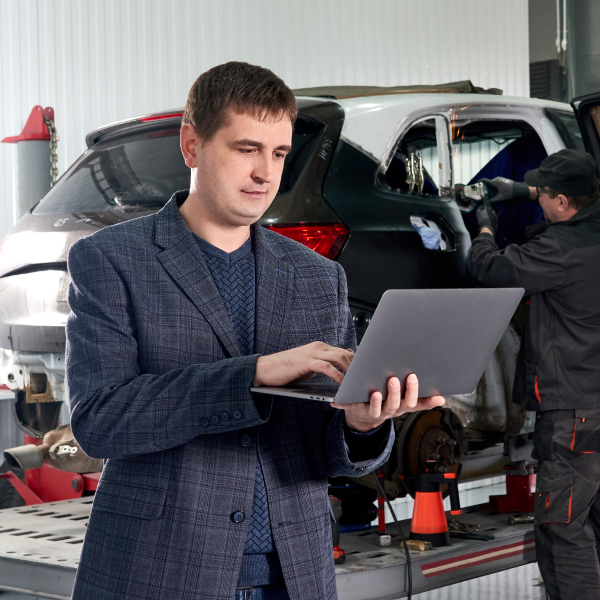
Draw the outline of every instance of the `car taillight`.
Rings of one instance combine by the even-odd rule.
[[[333,260],[337,257],[349,235],[348,229],[342,224],[326,224],[314,225],[266,225],[267,228],[289,238],[297,241],[327,258]]]

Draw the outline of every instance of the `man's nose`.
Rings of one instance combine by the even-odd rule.
[[[261,156],[255,165],[253,173],[253,178],[259,180],[263,182],[270,183],[273,179],[273,161],[271,157]]]

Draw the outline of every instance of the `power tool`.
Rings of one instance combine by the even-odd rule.
[[[462,513],[460,506],[456,473],[435,473],[428,470],[426,473],[418,475],[414,506],[410,530],[410,539],[431,542],[434,547],[450,546],[450,539],[440,486],[444,484],[448,484],[451,504],[451,515],[458,515]]]

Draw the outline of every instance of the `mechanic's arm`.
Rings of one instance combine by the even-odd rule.
[[[469,250],[466,263],[467,271],[471,276],[482,284],[489,287],[523,287],[528,295],[554,288],[562,283],[563,277],[564,263],[560,247],[554,239],[546,235],[539,236],[520,246],[512,244],[500,251],[494,239],[496,228],[496,215],[488,200],[478,209],[477,214],[480,231]]]
[[[493,179],[482,178],[479,182],[485,183],[490,193],[490,198],[491,202],[496,202],[514,199],[515,200],[530,201],[537,203],[539,196],[536,188],[528,186],[526,183],[518,182],[502,177],[497,177]]]

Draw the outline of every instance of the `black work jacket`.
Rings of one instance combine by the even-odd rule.
[[[500,251],[492,235],[482,233],[474,240],[467,259],[467,269],[473,278],[487,287],[523,287],[531,298],[520,371],[516,379],[524,382],[521,393],[513,393],[513,401],[530,410],[600,408],[600,202],[580,210],[568,221],[537,224],[527,229],[528,242],[520,246],[513,244]]]

